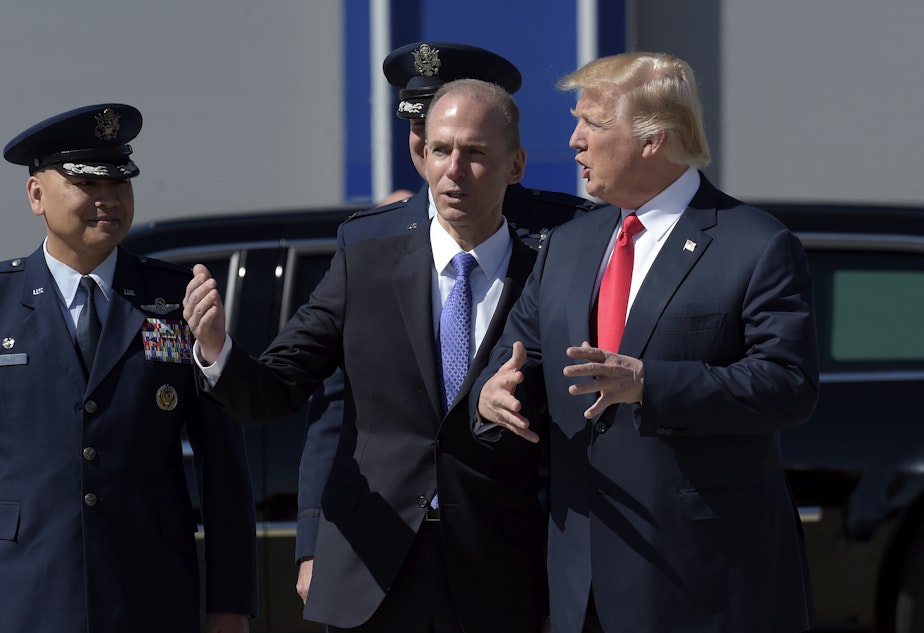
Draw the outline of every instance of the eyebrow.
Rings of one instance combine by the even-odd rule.
[[[466,142],[458,145],[459,149],[466,151],[479,150],[486,151],[490,148],[490,144],[483,142]],[[453,145],[453,143],[432,138],[427,141],[432,149],[441,149]]]

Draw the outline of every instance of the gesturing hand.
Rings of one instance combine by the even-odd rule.
[[[565,351],[568,357],[585,361],[564,367],[563,372],[566,377],[591,377],[595,380],[569,385],[569,392],[572,396],[590,393],[599,393],[599,397],[592,406],[584,412],[584,417],[589,420],[600,414],[611,404],[620,403],[640,402],[643,394],[643,361],[598,348],[591,347],[586,340],[581,347],[570,347]]]
[[[183,315],[199,344],[199,350],[203,361],[209,364],[214,363],[220,353],[225,341],[226,322],[224,309],[217,287],[217,283],[205,266],[197,263],[193,268],[194,278],[188,283],[183,303]]]
[[[514,395],[517,385],[523,381],[524,377],[520,369],[527,359],[524,345],[517,340],[513,346],[511,358],[499,368],[498,372],[486,382],[479,396],[478,408],[482,417],[508,429],[527,440],[535,443],[539,441],[539,436],[529,428],[531,422],[519,413],[522,405]]]

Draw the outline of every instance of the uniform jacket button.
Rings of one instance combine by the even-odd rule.
[[[96,458],[97,454],[96,450],[92,446],[84,448],[82,453],[84,459],[88,461],[92,461]]]
[[[607,431],[607,427],[605,423],[601,422],[597,422],[594,427],[595,432],[599,434],[603,434]]]
[[[98,501],[98,499],[96,495],[92,493],[87,493],[84,497],[84,502],[88,507],[92,507],[96,505]]]
[[[87,400],[84,405],[84,409],[86,412],[91,414],[96,412],[98,408],[97,403],[93,400]]]
[[[417,500],[418,507],[423,508],[424,508],[428,507],[429,503],[428,499],[424,496],[419,496]]]

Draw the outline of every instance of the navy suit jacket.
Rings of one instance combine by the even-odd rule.
[[[344,376],[338,369],[312,396],[307,415],[306,435],[299,472],[296,561],[314,554],[321,509],[321,500],[336,450],[343,413]],[[594,204],[582,198],[567,194],[530,189],[517,184],[508,187],[504,202],[504,213],[509,225],[526,245],[538,250],[551,229],[594,208]],[[390,236],[429,228],[429,209],[428,188],[425,183],[418,193],[400,202],[355,214],[338,228],[338,248],[372,238]]]
[[[562,367],[575,363],[565,355],[566,348],[589,340],[595,277],[619,218],[619,209],[602,209],[555,230],[545,243],[536,266],[485,371],[473,389],[470,402],[474,408],[482,385],[511,355],[513,341],[524,341],[528,356],[521,392],[547,399],[551,419],[551,513],[549,535],[549,576],[552,625],[555,633],[580,632],[591,587],[602,626],[609,633],[704,631],[787,633],[807,630],[813,613],[801,527],[780,461],[779,432],[806,421],[817,400],[818,374],[812,291],[806,258],[799,240],[769,215],[720,193],[703,176],[700,189],[673,229],[642,284],[632,306],[619,352],[644,360],[644,402],[609,406],[596,420],[582,417],[596,397],[570,395]]]
[[[221,376],[209,395],[247,421],[260,422],[299,410],[322,380],[339,365],[347,379],[341,437],[324,496],[313,576],[304,611],[305,618],[341,627],[356,627],[370,618],[397,577],[419,529],[433,490],[440,490],[441,530],[452,598],[465,630],[504,633],[536,633],[545,617],[547,602],[543,554],[545,515],[539,501],[539,462],[543,448],[506,435],[487,442],[473,436],[466,392],[482,368],[533,265],[536,253],[516,240],[498,306],[453,408],[444,417],[439,362],[431,305],[433,263],[428,230],[377,240],[340,250],[307,304],[302,306],[257,361],[235,344]]]
[[[0,263],[0,506],[0,611],[4,630],[109,633],[113,631],[194,633],[200,631],[199,582],[195,535],[197,523],[184,470],[183,431],[193,448],[205,530],[207,610],[256,614],[256,581],[254,508],[241,427],[198,398],[192,364],[147,360],[140,330],[148,318],[180,321],[189,270],[119,250],[109,310],[91,375],[87,379],[61,309],[58,291],[40,248],[28,258]]]

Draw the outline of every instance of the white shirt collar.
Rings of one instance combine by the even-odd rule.
[[[427,190],[428,204],[428,216],[430,219],[434,218],[437,212],[432,192],[428,186]]]
[[[54,258],[47,250],[47,237],[43,243],[43,250],[46,263],[54,279],[63,300],[68,309],[73,307],[82,275],[65,264]],[[97,283],[107,301],[111,301],[112,289],[112,283],[117,260],[117,249],[113,249],[106,259],[90,273]]]
[[[505,218],[499,229],[469,252],[475,257],[483,274],[490,279],[494,277],[501,265],[505,263],[506,254],[510,248],[511,239]],[[436,218],[432,218],[430,226],[430,240],[435,268],[438,274],[444,274],[451,262],[451,258],[463,250],[449,234]]]
[[[660,241],[669,231],[689,205],[701,185],[698,171],[690,166],[681,176],[660,193],[640,207],[637,211],[622,209],[622,219],[634,212],[639,217],[647,232]]]

